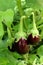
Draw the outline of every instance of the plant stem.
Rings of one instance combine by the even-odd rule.
[[[37,29],[36,26],[35,21],[35,17],[34,12],[32,12],[33,18],[33,29]]]
[[[23,21],[21,17],[20,24],[20,32],[24,31],[23,30]]]
[[[23,19],[25,19],[25,16],[22,16],[20,20],[20,26],[19,31],[22,32],[23,32]]]
[[[21,17],[23,14],[21,2],[21,0],[17,0],[17,4],[20,14]]]

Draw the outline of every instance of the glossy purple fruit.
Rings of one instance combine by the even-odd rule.
[[[22,38],[16,43],[16,51],[21,54],[24,54],[28,52],[29,50],[29,48],[27,44],[27,40],[26,40]]]
[[[34,36],[33,38],[32,34],[30,34],[27,39],[27,43],[30,44],[34,44],[34,45],[38,44],[39,40],[40,42],[40,37],[38,36]]]
[[[29,46],[27,44],[27,40],[26,40],[22,38],[16,43],[12,44],[12,48],[11,49],[9,48],[10,51],[14,52],[15,51],[19,53],[20,54],[24,54],[28,52],[29,50]]]

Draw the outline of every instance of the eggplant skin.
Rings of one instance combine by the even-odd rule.
[[[17,42],[16,46],[17,48],[17,52],[21,54],[24,54],[28,52],[29,48],[29,46],[27,44],[27,40],[26,40],[22,38]]]
[[[13,44],[12,45],[12,46],[11,50],[9,46],[8,49],[12,52],[16,51],[17,52],[20,54],[24,54],[28,52],[29,50],[29,46],[27,44],[27,40],[26,40],[22,38],[19,40],[19,41]]]
[[[40,37],[38,36],[34,36],[34,39],[32,35],[33,34],[30,34],[27,39],[27,43],[33,45],[37,45],[40,41]]]

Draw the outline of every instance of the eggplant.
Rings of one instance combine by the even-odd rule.
[[[17,42],[12,44],[12,48],[10,49],[9,45],[8,48],[11,52],[17,51],[15,52],[18,52],[20,54],[24,54],[28,52],[29,50],[29,46],[27,44],[27,40],[26,40],[22,38]]]
[[[33,27],[30,34],[28,35],[27,42],[28,44],[37,45],[40,41],[40,37],[39,32],[36,26],[35,20],[35,16],[33,11],[32,13],[33,19]]]
[[[37,44],[40,42],[40,37],[38,36],[34,36],[33,38],[32,34],[30,34],[27,39],[27,43],[30,44],[36,45]]]
[[[16,43],[16,49],[18,53],[23,54],[27,53],[29,50],[29,48],[27,44],[27,40],[26,40],[22,38]]]
[[[20,54],[24,54],[28,52],[29,50],[29,46],[27,44],[26,34],[23,30],[23,21],[25,17],[26,16],[22,16],[20,20],[19,30],[18,31],[15,35],[15,37],[16,41],[12,44],[12,48],[10,49],[9,45],[8,48],[8,49],[13,52],[15,51],[19,53]]]

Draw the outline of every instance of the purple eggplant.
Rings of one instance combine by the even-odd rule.
[[[27,39],[27,43],[30,44],[34,44],[34,45],[38,44],[39,40],[40,42],[40,37],[38,36],[34,36],[33,38],[32,34],[30,34]]]
[[[30,34],[29,35],[27,39],[27,43],[30,44],[34,44],[34,45],[38,44],[39,40],[40,42],[40,37],[39,32],[36,26],[35,20],[35,16],[33,11],[32,13],[33,17],[33,29],[32,29]]]
[[[16,46],[16,51],[21,54],[24,54],[28,52],[29,50],[29,48],[27,44],[27,40],[26,40],[22,38],[15,44]]]
[[[22,38],[17,42],[12,44],[12,48],[10,49],[9,45],[8,48],[8,49],[13,52],[15,51],[19,53],[20,54],[24,54],[28,52],[29,50],[29,46],[27,44],[27,40],[26,40]]]
[[[15,43],[12,44],[12,46],[11,50],[9,46],[8,49],[13,52],[16,51],[20,54],[24,54],[28,52],[29,50],[29,46],[27,45],[26,34],[23,30],[23,21],[25,17],[26,16],[22,16],[20,20],[19,30],[18,31],[15,35],[15,39],[16,39]]]

